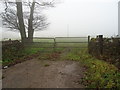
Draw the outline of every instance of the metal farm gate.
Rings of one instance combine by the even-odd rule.
[[[88,47],[89,37],[57,37],[53,38],[49,37],[34,37],[33,42],[34,43],[30,43],[27,45],[37,48],[87,48]]]

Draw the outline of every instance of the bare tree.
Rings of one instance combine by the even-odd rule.
[[[23,15],[22,2],[19,2],[16,0],[17,11],[18,23],[18,27],[20,31],[21,37],[22,42],[26,42],[26,35],[24,22]]]
[[[3,20],[3,25],[7,26],[6,27],[16,31],[17,30],[19,31],[21,36],[21,40],[23,43],[28,42],[33,42],[33,39],[34,31],[42,30],[46,28],[50,24],[45,20],[47,20],[45,16],[41,14],[41,9],[48,7],[53,7],[54,1],[55,0],[50,1],[44,0],[37,1],[33,0],[32,2],[28,0],[28,1],[17,0],[15,2],[11,2],[7,0],[7,1],[4,2],[5,6],[5,11],[1,13],[1,16]]]

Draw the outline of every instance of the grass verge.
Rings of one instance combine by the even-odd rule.
[[[23,61],[31,59],[38,56],[40,60],[41,59],[54,59],[60,55],[58,54],[62,52],[61,51],[64,49],[62,48],[55,48],[57,49],[49,48],[41,48],[27,47],[29,48],[25,48],[18,51],[12,50],[8,52],[4,53],[3,58],[3,59],[0,63],[2,63],[3,67],[5,66],[9,66],[13,65],[17,63],[19,63]]]
[[[88,88],[120,88],[120,73],[117,68],[113,65],[106,62],[102,60],[99,60],[93,57],[89,54],[88,55],[87,49],[72,49],[64,58],[65,60],[69,60],[80,61],[85,68],[86,68],[85,75],[83,79],[83,82],[82,83]]]

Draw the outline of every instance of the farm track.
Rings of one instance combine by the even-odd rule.
[[[3,77],[4,75],[3,82],[3,88],[84,88],[84,86],[80,83],[82,82],[81,78],[83,77],[84,67],[83,69],[79,62],[74,61],[60,60],[40,60],[37,58],[33,58],[35,59],[30,60],[20,63],[8,68],[3,70]],[[66,55],[67,53],[71,49],[66,49],[64,53],[61,54],[61,56],[62,58],[62,55]]]

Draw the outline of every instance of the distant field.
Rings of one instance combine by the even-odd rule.
[[[33,39],[33,42],[48,42],[53,43],[54,41],[54,39],[44,39],[40,38],[42,39]]]

